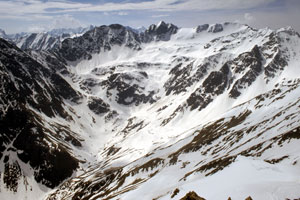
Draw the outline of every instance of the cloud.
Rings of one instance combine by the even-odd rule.
[[[127,12],[121,11],[119,12],[103,12],[103,15],[108,16],[116,15],[121,16],[126,16],[130,14]]]
[[[155,18],[159,18],[171,16],[167,14],[162,14],[160,15],[154,15],[150,17]]]
[[[276,1],[277,0],[232,0],[228,1],[220,0],[180,0],[182,1],[174,0],[159,0],[147,1],[120,3],[111,3],[111,2],[102,4],[90,3],[82,3],[69,1],[59,0],[52,1],[32,0],[7,0],[3,1],[0,1],[0,13],[3,15],[8,15],[12,13],[20,16],[24,15],[39,14],[56,14],[60,13],[81,12],[96,12],[94,11],[105,12],[117,11],[119,12],[123,11],[138,10],[161,11],[178,11],[191,10],[202,11],[207,10],[230,9],[245,9],[257,7],[263,5]]]
[[[81,22],[69,15],[65,14],[66,15],[60,15],[49,18],[52,19],[47,21],[52,21],[52,23],[42,23],[31,25],[30,25],[26,31],[31,32],[35,32],[35,33],[39,32],[43,32],[48,31],[53,29],[68,28],[76,28],[85,26],[81,23]]]
[[[55,19],[53,23],[50,27],[53,27],[50,29],[59,28],[76,28],[82,26],[82,23],[78,20],[74,18],[70,15],[65,14],[65,15],[55,17]]]
[[[290,24],[294,26],[300,27],[298,20],[300,0],[151,0],[127,1],[100,0],[96,1],[60,0],[44,1],[46,0],[0,0],[0,26],[5,27],[12,30],[21,28],[9,22],[18,22],[23,27],[29,27],[28,24],[33,26],[38,23],[41,24],[51,24],[56,21],[55,25],[59,27],[66,25],[78,25],[84,21],[86,25],[91,23],[95,24],[118,23],[136,25],[142,25],[154,23],[161,18],[167,17],[173,23],[177,23],[185,27],[187,26],[191,27],[199,23],[213,23],[225,21],[233,21],[237,19],[241,22],[259,26],[266,26],[270,24],[273,26],[283,26],[283,24]],[[274,21],[275,17],[279,21]],[[62,22],[57,20],[61,18]]]
[[[8,20],[17,20],[28,21],[45,20],[50,20],[54,18],[51,16],[44,15],[40,14],[31,14],[30,16],[28,15],[15,15],[11,14],[3,15],[0,14],[0,21],[1,19]]]
[[[263,12],[261,11],[253,13],[253,16],[255,13],[255,20],[249,21],[248,22],[249,24],[258,28],[262,28],[267,26],[273,29],[281,28],[284,27],[291,26],[299,32],[300,32],[299,14],[299,10],[293,9],[291,7],[291,10],[281,11],[283,10],[277,11]]]
[[[264,5],[266,5],[269,3],[277,1],[275,0],[232,0],[228,1],[220,0],[180,0],[182,1],[174,0],[155,0],[153,1],[144,1],[133,3],[107,3],[99,5],[93,5],[91,6],[87,5],[79,8],[69,9],[69,11],[77,12],[92,11],[100,11],[133,10],[141,10],[164,11],[174,11],[193,10],[202,11],[207,10],[230,9],[246,9],[253,8]]]
[[[91,4],[87,4],[77,3],[66,1],[45,1],[47,2],[40,0],[9,0],[11,1],[3,0],[5,1],[0,1],[0,11],[1,15],[12,16],[24,17],[25,16],[29,17],[32,16],[39,14],[39,15],[43,14],[60,13],[66,11],[70,9],[77,9],[82,8],[88,6],[92,6]]]
[[[252,21],[256,18],[251,14],[249,13],[245,13],[244,15],[244,19],[247,21]]]
[[[46,28],[42,26],[32,26],[28,28],[28,32],[35,33],[43,32],[46,31]]]
[[[121,16],[125,16],[129,14],[126,12],[118,12],[117,14]]]

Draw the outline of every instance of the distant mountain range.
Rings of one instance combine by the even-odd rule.
[[[68,28],[54,29],[46,32],[34,33],[26,33],[24,32],[15,34],[11,34],[7,35],[4,30],[0,30],[0,37],[7,40],[11,41],[17,45],[17,46],[23,50],[27,49],[38,50],[44,50],[52,48],[65,38],[69,38],[79,36],[86,32],[86,31],[90,30],[95,27],[91,25],[85,28],[80,27],[76,28]]]

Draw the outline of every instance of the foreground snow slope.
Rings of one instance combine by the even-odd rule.
[[[270,199],[295,198],[299,197],[299,136],[300,132],[298,115],[300,106],[299,87],[299,80],[289,84],[285,83],[278,89],[274,89],[228,111],[221,118],[206,125],[200,125],[184,133],[185,137],[173,143],[171,141],[151,151],[145,156],[128,164],[118,163],[114,167],[104,170],[98,167],[80,176],[70,180],[60,187],[49,199],[56,197],[66,199],[77,196],[81,198],[96,199],[110,198],[115,199],[136,199],[141,196],[147,199],[169,199],[177,187],[181,192],[173,199],[178,199],[191,190],[208,199],[222,199],[230,197],[240,199],[250,195],[256,199]]]

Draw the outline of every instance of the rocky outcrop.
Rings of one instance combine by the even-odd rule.
[[[235,66],[234,73],[244,73],[244,74],[240,79],[236,80],[230,92],[229,91],[229,96],[233,98],[237,98],[241,93],[241,90],[248,87],[253,83],[263,70],[262,61],[263,60],[260,53],[258,46],[256,46],[250,51],[252,52],[242,54],[232,62],[236,65]]]
[[[196,27],[196,32],[198,33],[208,30],[209,26],[209,24],[202,24],[204,25],[200,25]]]
[[[153,103],[156,101],[155,100],[152,95],[156,92],[152,91],[145,93],[143,91],[143,87],[137,83],[142,83],[143,79],[147,79],[147,75],[138,73],[139,74],[135,75],[127,73],[115,73],[110,76],[109,77],[107,81],[104,81],[100,84],[104,87],[108,89],[107,90],[106,94],[108,98],[112,98],[112,100],[115,100],[118,104],[127,105],[138,105],[142,103]]]
[[[155,25],[154,24],[149,27],[146,31],[141,33],[140,35],[141,39],[141,41],[147,43],[153,41],[166,41],[170,40],[171,36],[176,33],[177,33],[178,29],[178,27],[174,25],[169,23],[165,23],[164,21],[161,21],[159,24]]]
[[[211,72],[207,78],[203,82],[201,87],[197,88],[190,96],[187,100],[187,106],[192,110],[196,109],[200,110],[204,109],[207,105],[213,101],[214,97],[219,95],[223,93],[228,85],[229,83],[229,74],[230,70],[228,65],[226,64],[219,70],[221,71],[215,71]]]
[[[224,31],[223,30],[223,25],[221,24],[215,24],[211,26],[210,26],[208,30],[208,32],[216,33]]]
[[[192,191],[188,193],[182,198],[179,200],[205,200],[205,199],[197,195],[198,194],[193,191]]]
[[[96,114],[101,114],[106,113],[110,111],[110,107],[109,104],[105,103],[102,99],[94,97],[90,97],[89,101],[88,102],[88,106],[90,110],[91,110]]]

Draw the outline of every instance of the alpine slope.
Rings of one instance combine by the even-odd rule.
[[[54,45],[24,46],[20,49],[10,40],[0,39],[0,133],[0,199],[41,199],[45,200],[106,199],[124,200],[145,199],[154,200],[181,199],[191,190],[207,200],[234,199],[244,199],[250,196],[256,200],[299,199],[300,193],[300,35],[290,27],[273,30],[268,28],[258,29],[238,23],[206,24],[191,28],[181,28],[169,23],[161,22],[142,31],[117,24],[90,27],[85,33],[57,40]]]

